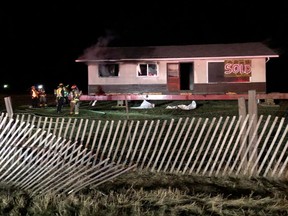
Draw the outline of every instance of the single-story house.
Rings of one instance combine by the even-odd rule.
[[[75,62],[81,62],[86,64],[88,68],[88,95],[111,94],[161,94],[170,95],[187,93],[196,94],[226,94],[230,92],[239,94],[246,93],[250,90],[255,90],[259,93],[266,93],[266,63],[272,58],[279,57],[277,53],[263,43],[257,42],[251,42],[247,43],[217,44],[156,46],[136,47],[101,47],[97,46],[89,48]]]

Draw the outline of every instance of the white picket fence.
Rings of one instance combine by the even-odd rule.
[[[71,151],[83,152],[83,155],[72,153],[77,156],[76,161],[82,161],[86,151],[93,156],[93,163],[110,159],[110,163],[128,168],[132,166],[140,170],[147,170],[155,172],[163,172],[209,176],[259,176],[277,178],[285,178],[287,174],[288,151],[287,119],[268,116],[231,116],[208,119],[196,118],[185,118],[166,120],[145,120],[141,121],[127,120],[108,120],[104,121],[74,118],[60,118],[26,115],[15,115],[15,121],[11,123],[3,116],[0,127],[3,132],[4,125],[11,124],[10,128],[16,125],[29,125],[16,133],[14,132],[8,135],[15,137],[17,133],[28,133],[26,139],[33,140],[33,146],[47,145],[53,136],[57,142],[57,148],[61,148],[61,151]],[[66,143],[73,143],[72,150],[66,150],[71,145]],[[7,131],[2,133],[7,135]],[[12,141],[9,142],[14,145]]]

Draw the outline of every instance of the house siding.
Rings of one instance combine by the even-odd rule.
[[[137,77],[137,70],[136,70],[138,62],[127,63],[123,62],[120,62],[119,73],[119,77],[98,77],[98,64],[88,64],[88,94],[97,94],[100,92],[104,92],[109,94],[126,93],[138,94],[145,93],[177,94],[183,92],[188,92],[196,94],[221,94],[229,92],[242,93],[246,93],[250,90],[255,90],[258,92],[266,93],[266,58],[256,58],[252,60],[252,75],[249,83],[208,83],[208,63],[213,61],[204,59],[198,60],[190,60],[192,61],[184,60],[187,62],[193,63],[194,67],[194,86],[193,90],[177,91],[169,92],[167,86],[167,63],[184,63],[184,61],[179,60],[175,61],[158,61],[159,71],[158,76],[154,77]],[[219,59],[212,60],[215,61],[224,61],[225,59]],[[143,61],[139,60],[139,64]]]
[[[259,42],[252,42],[248,43],[212,44],[181,45],[136,47],[109,47],[92,46],[83,53],[76,61],[87,64],[88,74],[88,94],[92,95],[97,94],[145,94],[147,93],[172,95],[184,93],[193,94],[225,94],[229,92],[242,93],[246,93],[250,90],[254,90],[260,93],[267,93],[266,82],[266,65],[267,59],[280,57],[277,53],[264,44]],[[231,78],[222,77],[221,64],[209,64],[209,62],[224,62],[231,59],[236,60],[248,60],[248,70],[251,66],[251,76],[243,79]],[[110,62],[119,64],[119,72],[117,77],[99,77],[98,72],[98,64]],[[140,63],[158,63],[158,72],[157,76],[137,77],[137,65]],[[169,77],[167,77],[167,63],[179,63],[179,71],[171,66],[169,73]],[[243,72],[246,72],[247,66],[241,65]],[[239,65],[234,66],[236,74]],[[208,74],[208,68],[211,69]]]

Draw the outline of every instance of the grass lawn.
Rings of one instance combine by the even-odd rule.
[[[148,119],[164,119],[193,117],[210,118],[224,116],[222,117],[231,116],[238,116],[238,101],[234,100],[230,101],[196,101],[197,106],[196,109],[189,110],[175,109],[167,109],[168,106],[189,105],[192,101],[148,101],[151,103],[155,104],[155,107],[150,109],[132,109],[135,107],[139,107],[143,101],[128,101],[128,109],[124,106],[117,106],[117,101],[97,101],[93,107],[93,101],[82,101],[80,105],[80,116],[69,116],[69,104],[64,105],[62,114],[56,114],[56,104],[54,95],[48,95],[48,106],[45,108],[30,108],[31,102],[29,95],[11,95],[12,108],[14,113],[29,113],[34,115],[62,117],[76,117],[81,118],[114,120],[123,119],[135,119],[139,120]],[[268,115],[282,117],[286,117],[288,108],[288,100],[275,101],[275,105],[264,106],[263,102],[258,105],[258,115]],[[0,102],[0,110],[6,112],[4,100],[5,95],[1,95],[0,98],[4,98]]]

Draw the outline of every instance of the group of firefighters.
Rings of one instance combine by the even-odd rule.
[[[74,115],[72,114],[78,115],[79,113],[80,101],[80,96],[82,95],[82,91],[78,89],[77,85],[72,85],[69,91],[69,85],[65,86],[64,85],[63,83],[60,83],[57,88],[57,89],[54,90],[54,94],[56,98],[56,109],[57,113],[61,113],[62,109],[65,104],[70,104],[70,115]],[[37,90],[36,86],[32,86],[31,89],[32,108],[42,107],[46,107],[47,105],[47,100],[46,93],[44,87],[40,85]]]

